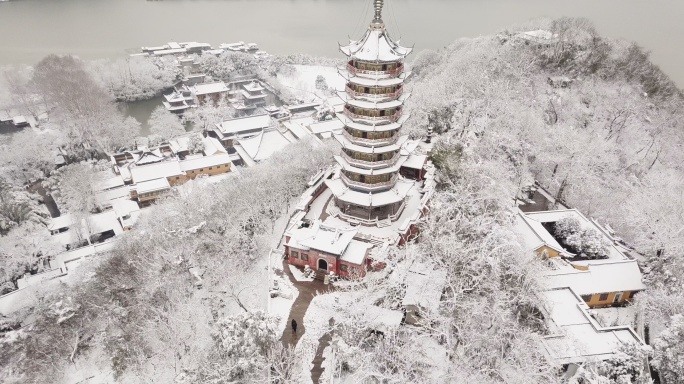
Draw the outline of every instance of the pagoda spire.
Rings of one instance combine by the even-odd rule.
[[[382,17],[381,19],[382,13],[382,9],[384,4],[384,0],[374,0],[375,14],[374,21],[377,21],[382,22]]]
[[[380,27],[384,27],[384,23],[382,19],[382,11],[384,3],[384,0],[374,0],[374,4],[375,14],[374,18],[371,24],[371,26]]]

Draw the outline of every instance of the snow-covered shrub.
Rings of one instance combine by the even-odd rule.
[[[315,271],[311,269],[309,265],[305,265],[304,268],[304,276],[308,278],[313,278],[315,274]]]

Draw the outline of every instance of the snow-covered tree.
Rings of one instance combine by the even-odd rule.
[[[211,371],[203,372],[201,376],[203,382],[220,382],[226,379],[231,380],[246,381],[255,374],[261,376],[259,373],[268,368],[267,358],[271,349],[278,340],[276,332],[277,326],[276,319],[260,311],[247,312],[219,320],[216,325],[213,335],[215,343],[214,350],[220,365],[212,367]]]
[[[203,131],[212,129],[216,124],[234,117],[236,116],[236,111],[224,98],[216,104],[212,103],[206,103],[190,110],[184,115],[184,118],[195,123],[195,129]]]
[[[653,342],[654,354],[652,362],[654,366],[662,377],[669,383],[677,384],[684,383],[684,315],[678,314],[672,317],[666,330],[661,333]]]
[[[178,78],[179,73],[175,65],[156,58],[140,57],[130,57],[121,59],[110,60],[106,59],[98,60],[89,63],[88,68],[95,78],[110,94],[113,98],[119,101],[132,101],[148,99],[158,95],[163,91],[172,87]]]
[[[150,117],[149,122],[152,142],[157,144],[168,141],[168,140],[185,133],[185,129],[179,118],[175,115],[168,111],[162,106],[158,106],[153,111]]]

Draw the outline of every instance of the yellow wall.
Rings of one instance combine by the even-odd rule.
[[[604,300],[600,300],[601,294],[595,294],[591,295],[590,301],[585,301],[589,307],[593,308],[596,307],[602,307],[611,306],[615,304],[619,304],[624,303],[630,301],[629,298],[631,291],[626,291],[622,293],[622,297],[618,302],[614,303],[615,296],[620,293],[608,293],[608,297]],[[581,298],[584,300],[584,297]]]
[[[195,170],[190,170],[186,171],[186,175],[187,179],[193,179],[200,175],[207,175],[212,176],[227,173],[231,171],[231,167],[230,164],[222,164],[220,165],[204,168],[200,171],[199,169]]]
[[[540,246],[536,251],[537,254],[541,256],[544,255],[549,258],[554,258],[559,256],[559,255],[558,251],[546,246]]]

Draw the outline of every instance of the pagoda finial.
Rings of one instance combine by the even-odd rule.
[[[371,27],[381,28],[384,27],[384,23],[382,19],[382,11],[384,3],[384,0],[374,0],[374,4],[375,14],[374,18],[371,24]]]
[[[382,21],[382,10],[384,2],[384,0],[374,0],[375,14],[374,21]]]

